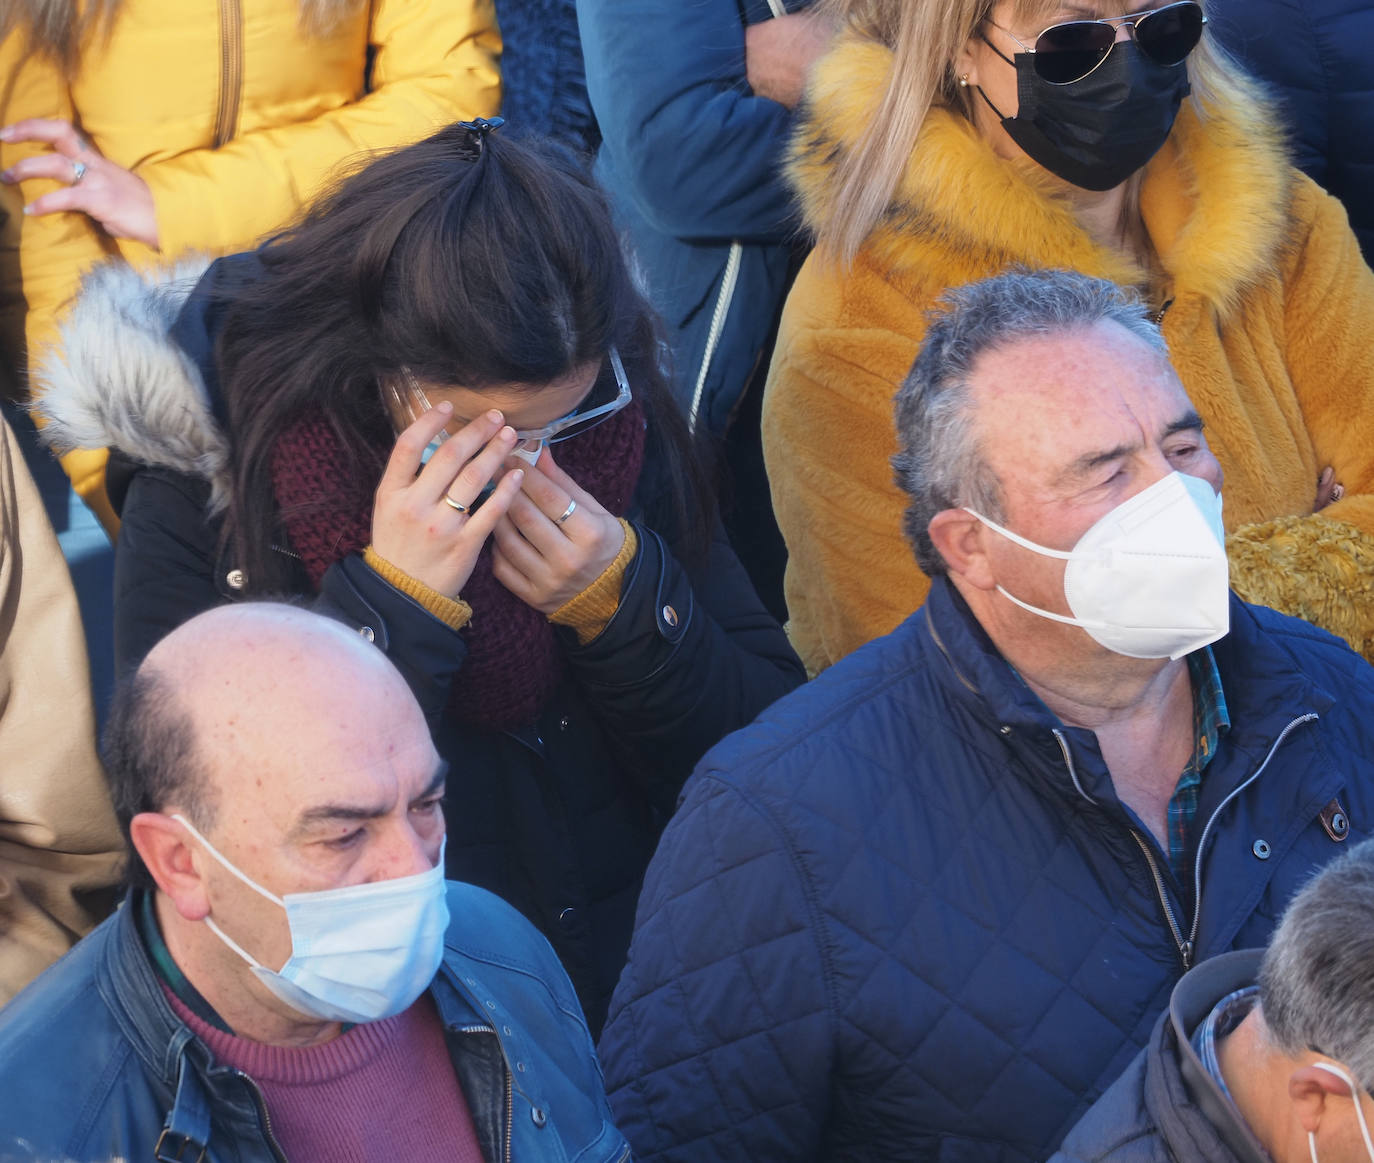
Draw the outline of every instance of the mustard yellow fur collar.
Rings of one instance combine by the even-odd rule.
[[[962,264],[989,271],[1012,265],[1068,267],[1128,284],[1145,282],[1145,274],[1118,254],[1095,243],[1077,223],[1054,178],[1032,162],[1009,162],[996,156],[964,117],[939,107],[927,119],[889,209],[865,245],[864,255],[897,276],[931,268],[932,248],[959,253]],[[1174,294],[1199,294],[1224,314],[1237,305],[1245,289],[1270,273],[1284,240],[1292,174],[1271,109],[1208,108],[1205,121],[1187,99],[1167,144],[1145,170],[1140,196],[1142,214]],[[822,219],[830,195],[828,173],[874,115],[892,65],[890,49],[853,33],[843,35],[815,69],[788,168],[809,226]]]

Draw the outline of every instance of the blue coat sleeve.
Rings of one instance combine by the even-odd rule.
[[[819,1156],[827,1117],[833,1054],[830,985],[823,960],[819,921],[798,861],[781,830],[765,811],[707,772],[689,784],[681,808],[667,828],[646,877],[628,962],[616,991],[600,1046],[613,1111],[638,1160],[672,1163],[753,1163],[765,1159],[811,1160]]]
[[[792,233],[792,199],[781,173],[782,158],[792,124],[792,112],[772,100],[754,96],[747,85],[745,62],[745,27],[735,0],[696,0],[688,4],[665,4],[652,0],[577,0],[589,96],[603,136],[603,147],[619,188],[612,193],[631,202],[654,229],[683,240],[781,241]]]

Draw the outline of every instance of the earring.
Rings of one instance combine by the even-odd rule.
[[[967,88],[969,84],[969,75],[966,73],[959,77],[958,84],[963,88]]]

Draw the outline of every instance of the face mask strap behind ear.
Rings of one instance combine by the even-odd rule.
[[[1374,1143],[1364,1113],[1360,1095],[1361,1089],[1346,1071],[1328,1062],[1314,1062],[1314,1067],[1328,1072],[1344,1081],[1350,1089],[1350,1096],[1355,1108],[1356,1116],[1367,1152],[1372,1162],[1374,1163]],[[1312,1163],[1319,1163],[1317,1153],[1314,1132],[1308,1131],[1309,1149]]]
[[[285,909],[285,905],[283,901],[251,880],[225,857],[181,814],[177,813],[170,817],[181,823],[199,841],[203,848],[231,873],[256,892]],[[213,932],[233,951],[253,968],[263,968],[261,963],[224,932],[208,914],[204,919],[206,926]]]
[[[990,520],[966,505],[963,509],[987,527],[1016,544],[1041,555],[1064,560],[1072,559],[1072,551],[1062,551],[1050,549],[1023,537]],[[999,593],[1014,604],[1032,613],[1063,624],[1084,628],[1090,624],[1082,619],[1052,612],[1030,604],[1016,597],[998,583],[997,588]],[[1099,622],[1091,625],[1100,626]]]

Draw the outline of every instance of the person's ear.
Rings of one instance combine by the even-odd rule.
[[[1295,1115],[1305,1132],[1317,1133],[1326,1111],[1329,1098],[1351,1098],[1350,1087],[1338,1076],[1311,1063],[1295,1071],[1289,1078],[1289,1096]]]
[[[940,511],[929,521],[928,532],[932,542],[945,561],[950,573],[978,589],[989,590],[995,589],[996,579],[987,556],[986,547],[989,531],[980,521],[965,509],[950,508]]]
[[[973,42],[971,38],[960,51],[954,62],[954,74],[958,85],[962,88],[971,88],[978,85],[977,67],[973,52]]]
[[[130,835],[133,846],[159,888],[171,901],[181,916],[188,920],[199,921],[209,914],[209,903],[205,884],[188,831],[181,823],[161,813],[145,812],[134,816],[130,822]]]

